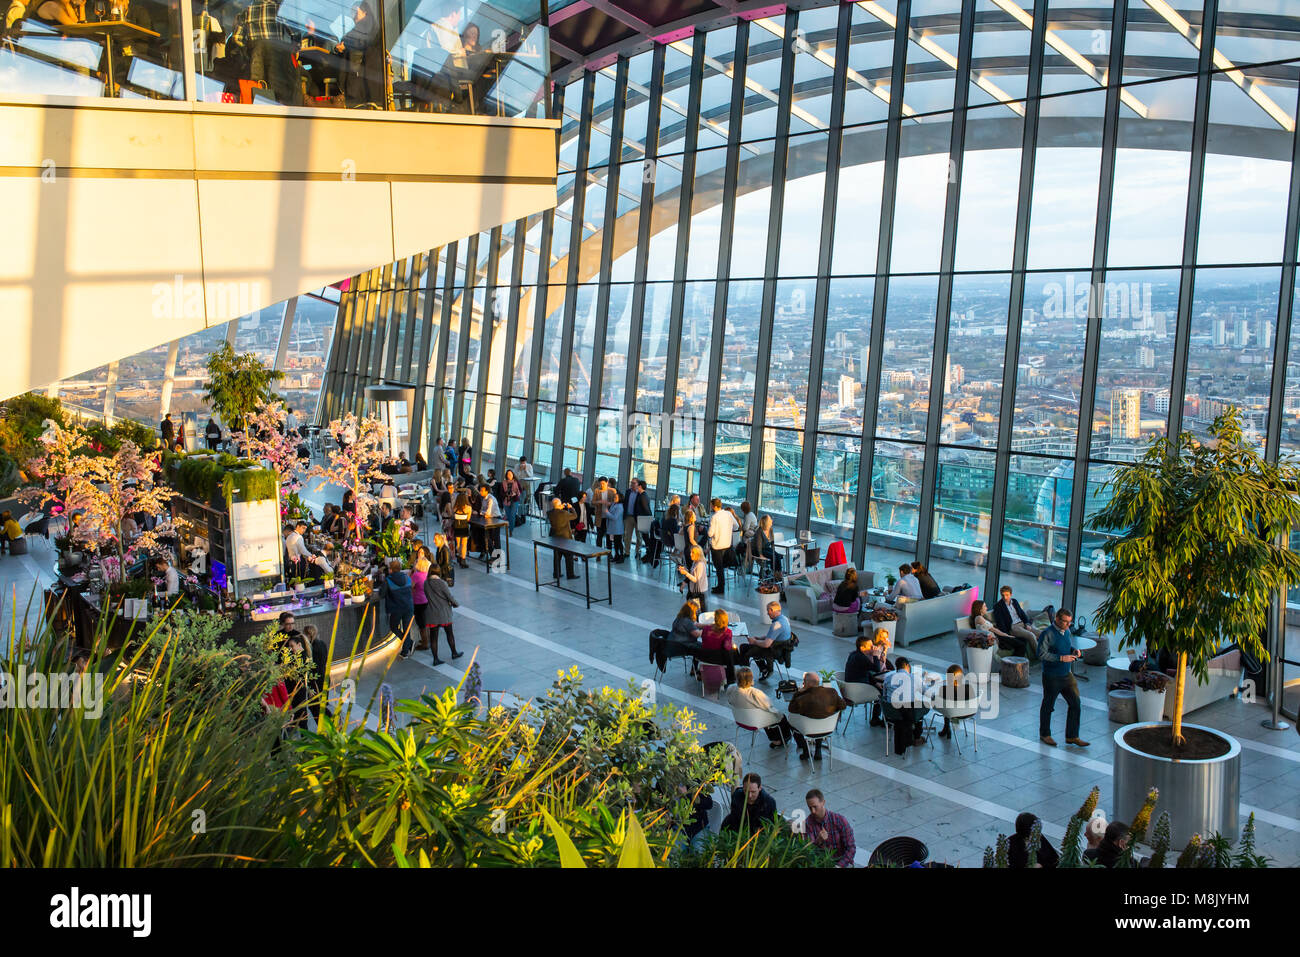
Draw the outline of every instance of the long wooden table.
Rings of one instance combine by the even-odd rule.
[[[609,560],[610,552],[597,546],[571,539],[549,536],[533,539],[534,555],[535,591],[539,591],[542,584],[554,586],[560,590],[584,597],[588,609],[595,602],[608,602],[612,607],[612,579]],[[558,574],[558,561],[563,555],[582,559],[584,568],[584,591],[582,592],[564,586]],[[607,596],[592,598],[590,586],[590,560],[606,558]],[[540,577],[540,568],[538,554],[538,547],[551,550],[556,555],[556,562],[553,566],[555,573],[553,580],[544,582]]]

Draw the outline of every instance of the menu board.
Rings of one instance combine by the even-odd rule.
[[[256,501],[232,503],[230,507],[231,537],[233,549],[233,578],[239,581],[281,576],[283,548],[281,535],[279,502],[277,498]]]

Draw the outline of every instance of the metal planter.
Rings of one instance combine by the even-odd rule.
[[[1159,789],[1159,798],[1152,817],[1152,826],[1162,812],[1169,812],[1171,827],[1172,847],[1175,854],[1184,847],[1194,833],[1208,837],[1216,831],[1235,842],[1239,834],[1239,813],[1241,746],[1235,739],[1212,728],[1184,723],[1184,729],[1196,728],[1216,735],[1228,742],[1229,752],[1217,758],[1201,760],[1179,760],[1145,754],[1124,742],[1124,736],[1134,728],[1170,726],[1161,722],[1141,722],[1120,727],[1114,734],[1113,819],[1129,823],[1140,809],[1151,787]]]

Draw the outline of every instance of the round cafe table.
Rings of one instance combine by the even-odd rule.
[[[1095,639],[1080,635],[1072,638],[1073,647],[1082,654],[1096,647],[1097,643]],[[1082,673],[1076,670],[1076,666],[1080,663],[1081,659],[1076,659],[1076,661],[1071,663],[1071,672],[1076,678],[1086,681],[1090,680],[1086,673]]]

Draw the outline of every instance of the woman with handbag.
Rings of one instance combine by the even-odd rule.
[[[583,491],[579,493],[578,501],[574,504],[575,518],[572,529],[575,540],[585,543],[592,519],[587,493]]]

